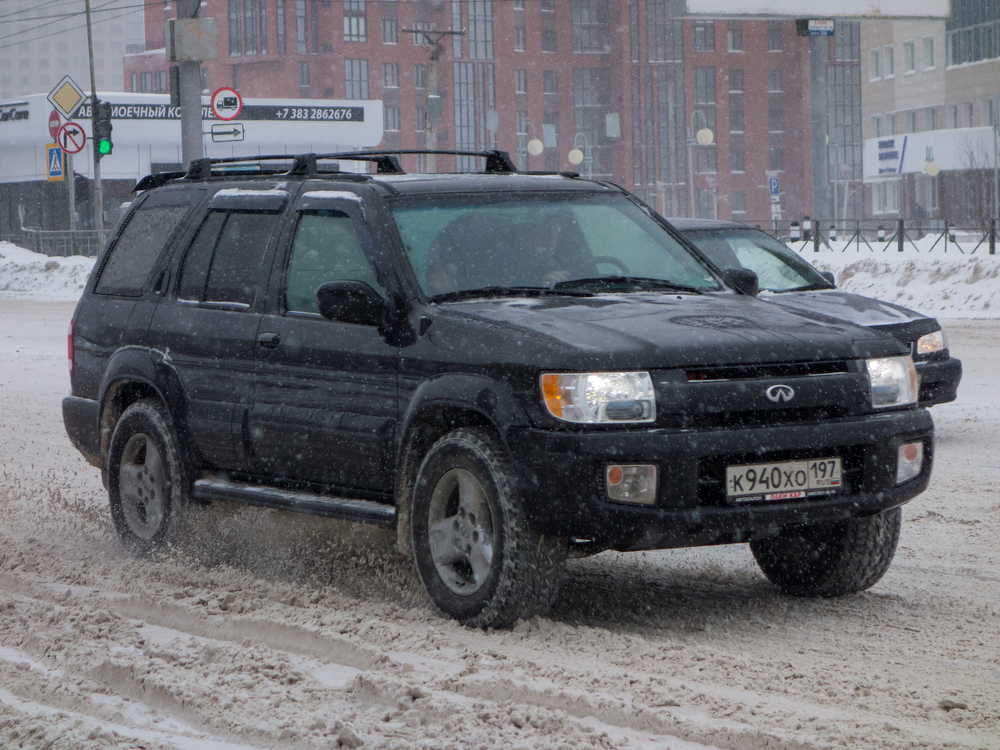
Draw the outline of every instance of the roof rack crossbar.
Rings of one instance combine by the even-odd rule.
[[[506,151],[493,149],[483,150],[443,150],[421,149],[400,149],[398,150],[390,150],[359,152],[361,155],[368,156],[431,155],[475,156],[486,159],[485,173],[497,174],[515,174],[518,170]],[[349,158],[350,155],[336,154],[332,155],[325,155],[319,158],[328,158],[332,156],[339,158]]]

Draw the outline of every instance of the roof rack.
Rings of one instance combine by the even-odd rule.
[[[205,180],[215,176],[232,176],[239,173],[259,175],[267,174],[297,176],[307,176],[340,171],[338,167],[320,168],[319,162],[332,160],[369,162],[375,164],[377,173],[384,174],[405,174],[398,157],[402,155],[445,155],[481,157],[486,160],[484,174],[516,174],[518,171],[506,150],[438,150],[406,149],[388,151],[341,152],[322,154],[309,153],[296,155],[282,154],[216,158],[203,158],[192,161],[186,172],[168,172],[150,175],[141,179],[134,188],[136,192],[158,187],[174,179]],[[292,161],[288,170],[276,168],[272,170],[266,169],[261,162]],[[257,169],[238,169],[239,164],[257,165]],[[232,169],[224,169],[228,165],[232,165]]]

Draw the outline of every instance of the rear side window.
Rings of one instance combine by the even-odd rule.
[[[165,248],[189,211],[191,206],[189,202],[172,205],[150,205],[153,201],[147,201],[134,211],[111,250],[94,291],[100,294],[117,294],[129,296],[138,296],[142,294]]]
[[[201,302],[232,303],[251,306],[255,298],[264,256],[270,237],[279,217],[275,212],[266,214],[242,212],[211,211],[200,228],[186,254],[178,292],[179,298]]]

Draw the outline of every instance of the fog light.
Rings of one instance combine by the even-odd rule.
[[[916,477],[920,474],[922,468],[923,450],[923,441],[902,444],[898,449],[897,461],[896,484],[898,485]]]
[[[622,502],[650,505],[655,504],[657,488],[657,467],[653,465],[608,465],[605,472],[606,480],[606,492],[609,499]]]

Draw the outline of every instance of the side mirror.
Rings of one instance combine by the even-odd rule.
[[[745,295],[756,297],[759,290],[759,282],[757,274],[750,270],[743,268],[729,268],[724,271],[724,277],[729,284],[738,292]]]
[[[832,286],[836,287],[836,278],[834,273],[830,271],[821,271],[821,276]]]
[[[383,324],[383,312],[384,300],[372,287],[361,281],[342,280],[327,282],[321,285],[317,291],[318,308],[321,315],[329,320],[360,325],[379,326]]]

